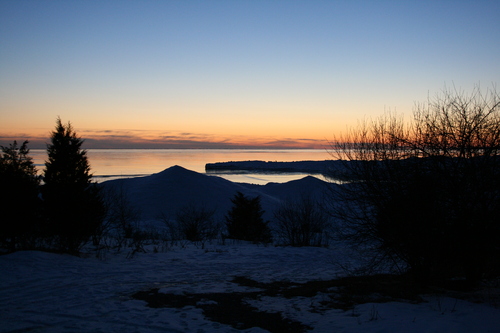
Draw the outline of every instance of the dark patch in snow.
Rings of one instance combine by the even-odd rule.
[[[263,283],[251,280],[245,277],[236,277],[233,281],[243,286],[264,289],[266,296],[281,296],[289,299],[295,297],[312,297],[320,293],[324,293],[329,294],[331,300],[321,304],[327,308],[332,308],[348,310],[359,304],[398,301],[413,302],[415,303],[423,301],[419,294],[424,292],[424,289],[414,284],[403,276],[392,275],[388,274],[380,274],[382,275],[360,276],[354,276],[346,277],[330,280],[315,280],[304,283],[297,283],[285,281],[277,281],[269,283]],[[320,311],[317,307],[314,311]]]
[[[248,329],[254,327],[259,327],[274,333],[288,332],[295,333],[302,333],[312,328],[297,322],[283,317],[282,313],[260,311],[256,308],[246,303],[244,299],[256,299],[261,296],[260,292],[207,293],[183,295],[159,293],[159,289],[153,289],[149,291],[138,292],[132,296],[136,299],[146,301],[149,307],[156,308],[167,307],[182,308],[188,306],[192,306],[202,309],[204,314],[209,320],[228,325],[240,330]]]
[[[307,311],[320,313],[333,308],[346,311],[360,304],[371,303],[394,302],[394,301],[415,303],[424,302],[419,295],[428,291],[415,285],[402,276],[384,274],[382,275],[347,277],[331,280],[310,281],[305,283],[299,283],[287,281],[276,281],[268,283],[259,282],[243,276],[234,277],[232,282],[245,287],[249,287],[256,291],[225,293],[197,293],[181,295],[172,293],[160,293],[158,288],[135,293],[132,297],[136,299],[146,301],[149,307],[156,308],[166,307],[179,308],[190,306],[202,309],[205,315],[209,320],[229,325],[237,329],[246,329],[254,327],[259,327],[272,332],[305,332],[313,328],[285,317],[281,312],[270,312],[260,311],[255,307],[250,305],[245,301],[252,300],[258,300],[264,297],[282,297],[288,299],[296,297],[313,297],[320,293],[329,295],[330,300],[323,301],[318,305],[312,305]]]

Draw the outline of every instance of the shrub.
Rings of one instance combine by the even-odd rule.
[[[215,210],[210,210],[204,207],[193,205],[195,204],[189,204],[178,211],[176,215],[176,229],[181,238],[184,239],[195,242],[204,241],[217,238],[220,232],[220,226],[215,222],[214,218]]]
[[[227,237],[229,238],[257,242],[268,243],[272,241],[272,236],[268,224],[270,222],[265,222],[262,217],[264,212],[261,207],[260,197],[248,198],[240,192],[237,192],[231,200],[233,204],[233,206],[226,216]]]
[[[120,248],[125,240],[132,238],[134,234],[138,229],[138,224],[141,215],[139,210],[133,203],[128,200],[127,194],[122,185],[118,188],[109,188],[103,193],[104,195],[106,208],[106,216],[102,225],[101,224],[102,231],[96,236],[105,235],[111,237],[116,243],[115,245]]]
[[[328,244],[328,235],[327,230],[329,226],[329,217],[318,203],[308,196],[303,196],[299,199],[295,200],[288,200],[284,202],[278,207],[274,213],[275,224],[276,228],[276,233],[282,244],[294,246],[323,246]]]

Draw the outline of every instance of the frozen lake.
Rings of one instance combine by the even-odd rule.
[[[160,172],[167,168],[176,165],[201,173],[205,173],[205,164],[218,162],[260,160],[265,161],[280,161],[284,162],[309,160],[314,161],[327,160],[332,158],[326,150],[320,149],[289,149],[277,150],[221,149],[88,149],[89,160],[95,180],[99,182],[112,179],[142,176]],[[265,184],[269,182],[276,182],[281,183],[302,178],[308,175],[312,175],[321,178],[321,176],[308,173],[266,173],[233,172],[229,173],[221,173],[216,175],[231,181],[258,184]],[[44,162],[47,158],[46,150],[33,148],[30,152],[39,171],[43,170]]]

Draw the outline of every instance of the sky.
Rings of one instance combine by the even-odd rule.
[[[0,145],[30,140],[29,148],[44,148],[59,116],[64,123],[70,122],[78,135],[85,139],[84,148],[324,148],[344,131],[358,125],[363,119],[374,118],[388,111],[410,115],[415,105],[450,87],[469,91],[478,84],[483,90],[496,85],[500,76],[500,1],[473,0],[469,1],[262,1],[137,1],[88,1],[0,0]]]

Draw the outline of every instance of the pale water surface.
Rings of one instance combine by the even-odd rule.
[[[232,149],[88,149],[89,160],[95,180],[99,182],[112,179],[144,176],[160,172],[172,166],[177,165],[201,173],[205,173],[205,164],[219,162],[256,160],[289,162],[290,161],[317,160],[327,160],[332,158],[326,150],[306,150],[302,149],[266,150]],[[232,181],[259,184],[265,184],[269,182],[283,182],[303,178],[308,173],[231,173],[209,173]],[[38,149],[32,149],[30,153],[39,171],[43,170],[45,161],[47,157],[46,150]],[[312,175],[322,179],[321,175]]]

